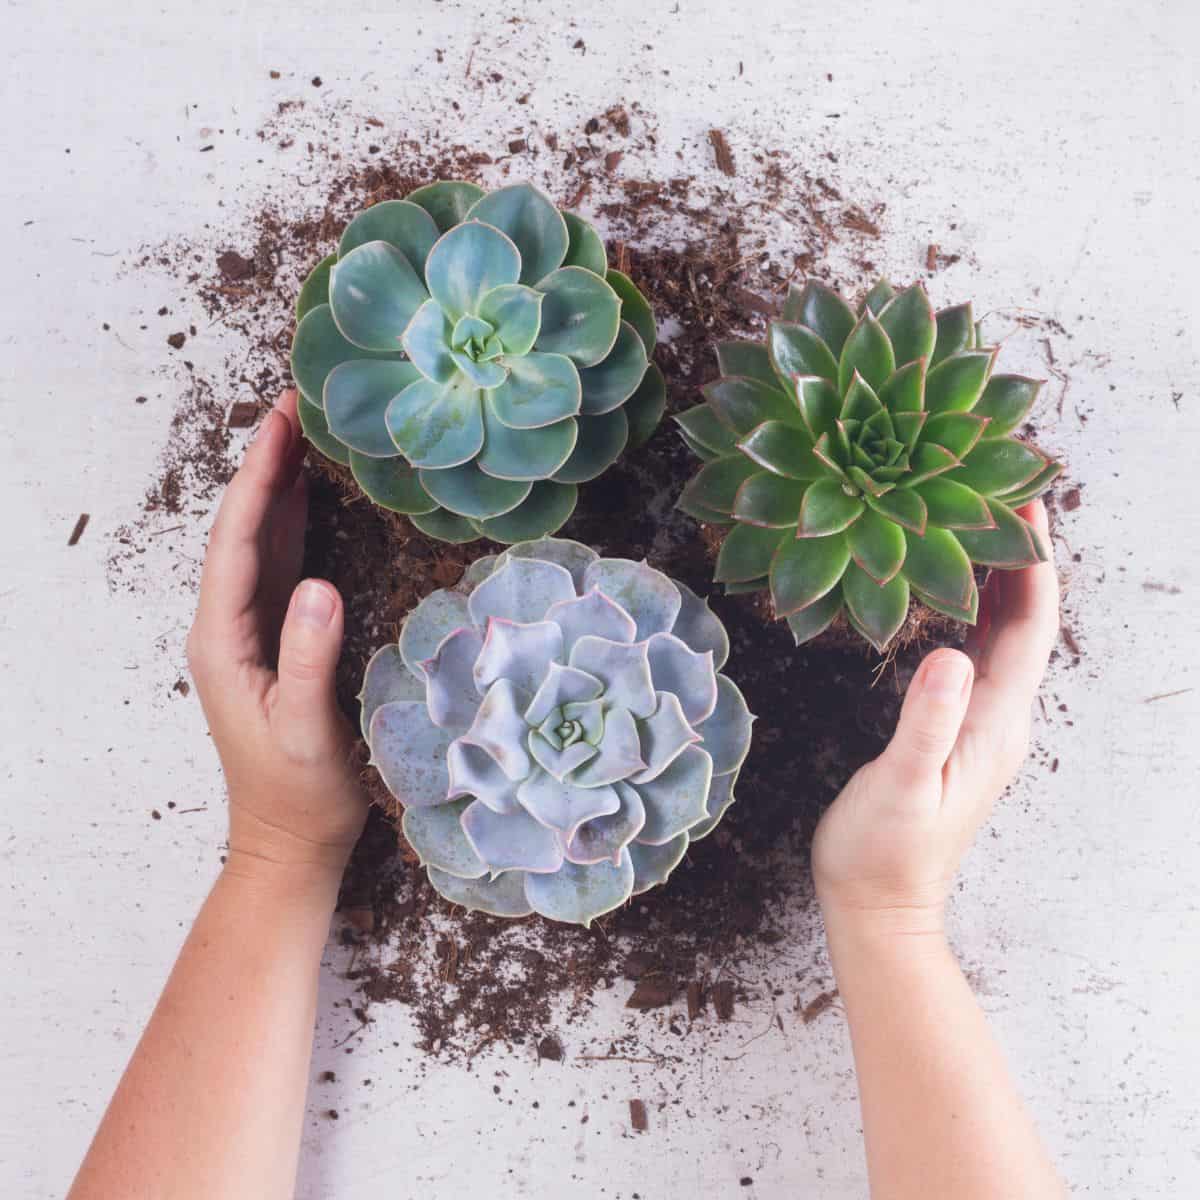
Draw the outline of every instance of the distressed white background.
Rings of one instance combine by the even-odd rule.
[[[3,154],[0,205],[6,260],[0,307],[0,780],[0,1194],[37,1200],[62,1195],[215,868],[223,821],[217,768],[195,702],[171,696],[193,598],[169,567],[200,550],[199,520],[169,542],[156,583],[131,598],[105,580],[113,530],[135,514],[164,441],[173,395],[161,380],[162,330],[139,331],[135,314],[178,299],[170,285],[117,270],[126,250],[215,220],[234,182],[255,187],[285,168],[250,133],[278,100],[306,93],[310,76],[416,137],[429,100],[461,87],[467,56],[513,80],[512,88],[463,95],[460,139],[494,152],[532,117],[551,128],[635,99],[659,117],[660,157],[639,160],[643,173],[706,169],[705,130],[724,126],[734,148],[837,146],[839,180],[867,184],[890,204],[879,259],[900,280],[912,274],[929,240],[973,253],[933,281],[935,302],[975,296],[978,310],[1024,302],[1063,321],[1071,381],[1061,428],[1049,429],[1084,489],[1084,505],[1060,525],[1083,664],[1053,676],[1036,736],[1060,768],[1032,767],[967,863],[954,932],[1031,1105],[1077,1195],[1156,1199],[1200,1192],[1196,769],[1200,728],[1196,450],[1200,436],[1194,320],[1197,287],[1197,8],[1185,0],[962,3],[952,0],[736,5],[699,0],[581,3],[171,3],[6,2],[0,12]],[[813,988],[800,981],[777,1001],[786,1026],[742,1047],[770,1025],[770,1008],[749,1009],[723,1029],[674,1039],[662,1014],[637,1018],[644,1039],[688,1060],[679,1068],[482,1054],[471,1071],[424,1062],[403,1009],[381,1010],[351,1057],[332,1045],[353,1027],[340,1009],[322,1015],[314,1071],[335,1067],[339,1083],[313,1086],[300,1192],[305,1198],[382,1196],[859,1197],[866,1191],[846,1030],[836,1010],[803,1027],[791,1011]],[[569,1046],[624,1030],[623,992],[563,1037]],[[229,350],[218,327],[189,346],[201,364]],[[1036,337],[1015,337],[1008,364],[1038,370]],[[647,1100],[652,1131],[628,1133],[628,1097]],[[150,822],[169,791],[192,816]],[[80,546],[64,544],[76,514],[95,514]],[[213,153],[198,156],[202,127],[225,128]],[[322,996],[331,1003],[347,986],[328,972]]]

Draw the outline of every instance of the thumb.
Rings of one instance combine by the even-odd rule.
[[[309,579],[301,582],[293,592],[281,631],[276,708],[287,729],[308,731],[313,738],[336,727],[340,720],[335,691],[335,673],[343,637],[343,608],[340,595],[333,585],[323,580]]]
[[[973,663],[963,652],[947,648],[937,650],[925,658],[908,688],[896,731],[880,759],[900,783],[920,783],[939,776],[955,744],[969,701],[973,676]]]

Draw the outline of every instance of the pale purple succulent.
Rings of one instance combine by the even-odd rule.
[[[512,918],[538,912],[550,919],[584,924],[664,880],[682,859],[690,842],[711,832],[733,800],[733,786],[750,744],[752,717],[737,686],[718,672],[728,654],[729,642],[721,622],[693,592],[644,563],[604,558],[577,542],[544,537],[476,562],[457,589],[432,592],[407,618],[398,643],[383,647],[368,664],[361,697],[363,726],[373,764],[404,809],[403,831],[442,896],[470,908]]]

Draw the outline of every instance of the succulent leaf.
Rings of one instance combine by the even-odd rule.
[[[712,411],[724,424],[740,436],[745,436],[765,420],[778,420],[788,424],[800,424],[798,409],[779,388],[748,377],[731,377],[717,380],[705,386],[702,391]]]
[[[706,803],[713,777],[713,763],[709,753],[693,745],[685,748],[661,774],[636,786],[646,810],[646,820],[635,841],[643,845],[662,845],[676,838],[707,815]]]
[[[688,501],[699,504],[704,509],[726,514],[732,513],[738,491],[747,478],[759,472],[759,464],[742,454],[731,454],[706,464],[685,487],[680,502]]]
[[[637,640],[645,640],[657,633],[665,633],[671,630],[682,608],[682,599],[679,588],[664,574],[644,562],[640,563],[625,559],[605,558],[592,562],[585,571],[583,585],[586,590],[598,588],[624,608],[635,622]],[[631,703],[636,716],[644,715]]]
[[[480,533],[494,541],[511,544],[543,537],[559,529],[574,510],[578,495],[576,486],[547,480],[535,482],[528,498],[512,511],[499,517],[487,519],[479,523]]]
[[[847,530],[847,539],[851,554],[857,566],[879,585],[886,584],[897,575],[903,564],[906,551],[906,540],[902,526],[878,512],[876,508],[868,508]]]
[[[333,253],[320,260],[307,277],[301,287],[297,300],[295,312],[297,322],[301,321],[311,310],[319,305],[328,304],[329,284],[332,267],[338,261],[338,255]]]
[[[467,227],[474,221],[482,222],[499,230],[508,236],[520,253],[520,283],[532,286],[538,283],[560,266],[567,254],[569,245],[569,232],[563,216],[548,197],[528,183],[521,183],[499,189],[479,198],[466,216]]]
[[[779,381],[771,364],[770,354],[764,345],[747,341],[723,341],[716,344],[716,354],[720,372],[723,377],[745,377],[755,379],[774,389],[778,389]]]
[[[552,477],[556,481],[575,484],[589,481],[598,477],[619,458],[628,443],[629,433],[629,422],[624,408],[618,408],[599,416],[582,416],[577,419],[578,437],[571,455]]]
[[[439,507],[428,513],[410,514],[411,523],[420,531],[439,540],[454,544],[460,544],[476,540],[482,535],[476,523]]]
[[[833,382],[837,380],[838,364],[829,348],[818,335],[804,325],[774,321],[768,325],[767,347],[771,365],[781,385],[785,386],[797,376],[817,376]]]
[[[620,299],[620,318],[631,325],[641,338],[647,357],[652,354],[657,343],[656,325],[650,305],[631,279],[624,273],[614,269],[596,272],[604,278]]]
[[[465,809],[478,802],[463,799],[430,808],[410,807],[404,813],[402,828],[407,841],[417,853],[423,866],[433,866],[461,879],[478,879],[487,873],[488,868],[475,851],[465,833],[462,818]]]
[[[920,433],[920,441],[942,447],[958,458],[965,457],[985,433],[988,421],[974,412],[938,412],[928,416]]]
[[[647,655],[655,693],[670,693],[678,697],[686,720],[695,727],[711,716],[717,702],[717,685],[711,652],[696,652],[672,634],[659,632],[652,635],[647,642]]]
[[[845,341],[856,323],[855,313],[835,291],[816,281],[808,280],[801,289],[791,284],[783,309],[783,321],[802,324],[814,332],[825,344],[835,357],[840,357]]]
[[[488,402],[494,416],[503,424],[513,429],[534,429],[553,424],[580,412],[582,393],[579,373],[573,362],[564,355],[533,352],[525,356],[507,359],[508,375],[503,383],[489,393]]]
[[[520,283],[496,287],[482,297],[477,316],[491,328],[505,356],[525,356],[529,354],[538,336],[543,294]]]
[[[836,533],[826,537],[784,539],[773,559],[770,570],[770,587],[772,600],[778,617],[787,617],[809,606],[836,586],[851,559],[849,546],[844,533]]]
[[[858,520],[865,510],[864,500],[860,496],[848,494],[843,484],[834,479],[822,478],[811,483],[803,494],[799,515],[797,537],[801,539],[822,539],[841,532]]]
[[[680,611],[670,631],[696,652],[712,651],[714,668],[719,671],[725,664],[729,656],[730,646],[729,639],[724,627],[705,600],[679,581],[673,581],[681,597]]]
[[[1019,506],[1039,497],[1064,470],[1062,463],[1050,462],[1028,483],[999,497],[1006,504],[1013,507]]]
[[[705,403],[686,410],[673,418],[688,437],[695,443],[716,455],[721,456],[733,453],[737,447],[736,435],[729,425],[719,419],[710,405]]]
[[[991,496],[1015,490],[1031,482],[1046,468],[1047,460],[1039,451],[1013,438],[1004,437],[980,442],[963,460],[961,466],[952,474],[955,480],[986,496]]]
[[[528,875],[526,881],[526,896],[534,911],[552,920],[580,924],[587,928],[595,918],[622,905],[633,892],[635,874],[629,849],[624,849],[617,865],[607,862],[584,866],[565,861],[559,871],[552,874]]]
[[[298,398],[298,416],[301,429],[307,439],[324,454],[331,459],[345,465],[349,465],[351,461],[351,453],[348,447],[330,433],[323,409],[310,401],[301,393]]]
[[[1010,434],[1025,420],[1044,382],[1021,376],[1000,374],[990,376],[980,399],[973,410],[978,415],[990,418],[983,436],[990,439]]]
[[[484,443],[475,462],[482,471],[499,479],[537,481],[553,476],[569,459],[576,446],[579,429],[577,421],[570,417],[552,424],[519,430],[505,424],[500,418],[489,396],[483,402]]]
[[[323,409],[323,395],[325,382],[330,372],[336,367],[351,360],[362,359],[381,361],[396,361],[401,358],[399,342],[395,343],[395,353],[378,354],[365,352],[345,339],[333,319],[332,310],[328,304],[321,304],[309,310],[298,325],[292,348],[291,361],[292,374],[301,393],[312,405]]]
[[[334,265],[331,271],[329,297],[333,319],[343,337],[357,348],[376,352],[397,351],[401,336],[418,309],[428,297],[424,283],[404,255],[387,242],[375,241],[358,246]]]
[[[632,894],[640,894],[657,885],[664,883],[669,875],[682,860],[686,853],[690,840],[690,831],[661,845],[647,845],[635,840],[626,850],[634,870],[634,882]]]
[[[622,320],[616,341],[607,357],[596,366],[580,368],[579,374],[582,390],[581,411],[587,415],[596,416],[618,409],[633,395],[646,373],[648,362],[643,341],[630,323]]]
[[[638,388],[626,403],[624,409],[629,428],[627,449],[637,449],[648,441],[658,427],[666,410],[666,388],[665,377],[657,365],[650,363]]]
[[[380,648],[369,661],[365,669],[363,683],[358,696],[360,703],[360,728],[365,740],[374,713],[383,703],[395,700],[423,700],[426,694],[425,683],[411,672],[405,664],[397,644],[391,643]]]
[[[877,316],[896,295],[895,289],[886,278],[880,278],[867,292],[860,306],[860,315],[864,315],[868,312]]]
[[[881,653],[902,626],[907,615],[910,599],[910,585],[904,575],[896,575],[882,585],[853,561],[848,567],[841,582],[842,595],[848,616],[853,626]]]
[[[419,470],[418,475],[422,490],[437,503],[450,512],[463,517],[480,520],[501,515],[512,510],[528,496],[532,486],[529,482],[505,480],[486,474],[472,460],[458,467],[441,470]]]
[[[930,367],[935,366],[950,356],[971,348],[974,344],[974,322],[970,302],[939,310],[936,314],[937,335],[934,350],[930,360]]]
[[[696,733],[701,737],[700,746],[712,759],[714,777],[734,773],[740,769],[750,749],[754,717],[750,712],[742,692],[728,677],[719,674],[716,678],[717,690],[716,703],[709,716],[694,724]]]
[[[439,230],[428,210],[408,200],[389,200],[374,205],[362,211],[346,226],[339,243],[338,258],[344,258],[353,250],[369,242],[378,241],[386,242],[402,253],[418,275],[439,235]]]
[[[536,345],[539,351],[568,355],[579,367],[593,366],[602,361],[613,349],[620,327],[620,301],[614,289],[600,277],[581,267],[564,267],[552,272],[537,285],[544,296],[541,327]]]
[[[954,533],[937,527],[928,526],[923,536],[914,534],[908,537],[903,573],[913,586],[942,604],[960,611],[969,609],[977,591],[970,560]]]
[[[797,511],[809,482],[786,478],[768,471],[763,471],[749,477],[738,490],[732,511],[735,519],[749,526],[759,526],[770,529],[795,528]]]
[[[776,553],[782,544],[795,538],[795,526],[784,529],[765,527],[739,522],[734,525],[723,541],[719,552],[714,574],[715,581],[728,584],[758,581],[767,576]]]
[[[518,283],[521,272],[521,255],[513,241],[495,226],[472,220],[452,228],[440,237],[426,259],[425,272],[429,293],[453,323],[465,315],[475,315],[484,296],[495,288]]]
[[[528,916],[533,912],[525,893],[526,873],[517,871],[506,872],[497,878],[462,879],[431,865],[427,868],[430,882],[443,897],[452,903],[461,905],[471,911],[479,911],[495,916],[513,918]]]
[[[937,334],[935,317],[927,295],[923,287],[918,283],[898,293],[879,311],[879,320],[892,345],[896,364],[902,365],[928,357],[933,353]]]
[[[413,466],[440,469],[457,466],[475,457],[484,445],[484,428],[480,392],[467,380],[457,376],[450,384],[439,385],[423,378],[411,383],[392,399],[385,412],[386,427],[395,445]]]
[[[399,453],[388,431],[385,416],[392,399],[422,376],[411,363],[363,359],[357,359],[340,364],[328,374],[324,389],[324,409],[329,432],[352,451],[372,458],[393,458]]]
[[[478,799],[467,807],[461,819],[464,832],[477,856],[486,863],[494,876],[509,869],[529,872],[531,876],[556,873],[565,861],[560,836],[523,807],[510,814],[499,814]]]
[[[868,309],[847,338],[838,366],[837,381],[839,393],[844,396],[856,371],[877,392],[894,371],[896,366],[894,351],[887,334],[872,311]]]
[[[993,529],[958,529],[955,535],[972,561],[994,567],[1012,569],[1030,566],[1047,560],[1047,551],[1042,547],[1035,529],[1007,505],[999,500],[987,499],[986,504],[994,524]]]
[[[371,750],[371,761],[393,795],[403,796],[406,804],[423,807],[446,803],[449,784],[446,756],[453,735],[433,723],[423,702],[401,700],[384,702],[375,710],[370,723],[368,740]]]
[[[466,181],[439,181],[419,188],[408,195],[407,200],[420,206],[428,212],[442,233],[465,220],[470,209],[484,194],[484,190],[477,185]]]
[[[562,215],[568,231],[568,247],[561,265],[582,267],[604,277],[607,270],[607,259],[603,241],[593,226],[575,213],[563,210]]]
[[[960,351],[942,360],[928,372],[925,388],[925,409],[932,414],[947,412],[961,412],[973,409],[981,396],[995,358],[994,351]]]
[[[905,414],[921,414],[925,407],[925,389],[928,359],[919,358],[901,366],[879,389],[880,400],[894,417]]]
[[[832,590],[803,608],[789,615],[786,621],[798,646],[818,636],[828,628],[843,610],[843,604],[840,586],[835,586]]]
[[[758,426],[736,444],[736,448],[767,471],[790,480],[809,480],[821,477],[824,473],[823,466],[814,454],[814,443],[804,431],[780,421],[770,420]]]
[[[993,528],[994,523],[984,498],[970,487],[945,476],[938,476],[916,486],[914,490],[925,503],[929,520],[935,525],[954,530]]]

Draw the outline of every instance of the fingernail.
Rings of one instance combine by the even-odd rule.
[[[941,703],[956,703],[961,697],[971,674],[971,664],[964,656],[957,654],[948,654],[934,659],[925,669],[923,684],[923,692],[930,698]]]
[[[277,426],[275,419],[275,411],[271,410],[266,416],[252,440],[251,446],[258,447],[266,445],[275,434]]]
[[[324,629],[330,622],[336,609],[334,599],[328,587],[316,581],[310,580],[300,584],[295,593],[293,600],[293,611],[298,620]]]

